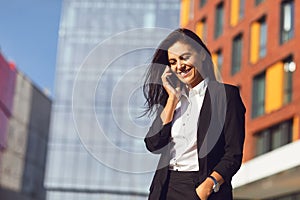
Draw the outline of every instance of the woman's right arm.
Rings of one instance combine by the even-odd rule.
[[[170,141],[171,133],[172,121],[174,113],[178,100],[173,98],[169,97],[165,106],[162,111],[161,111],[157,113],[162,113],[161,114],[157,116],[149,130],[144,140],[147,148],[150,152],[155,153],[162,153],[169,142]]]
[[[157,116],[149,130],[144,140],[146,144],[147,149],[151,152],[154,153],[162,153],[167,145],[170,141],[171,133],[172,122],[174,114],[175,109],[180,98],[180,84],[178,81],[178,87],[174,89],[168,81],[167,78],[172,75],[172,73],[170,69],[167,65],[166,68],[164,72],[161,77],[163,85],[168,94],[168,99],[162,111],[160,109],[158,112],[159,115]]]

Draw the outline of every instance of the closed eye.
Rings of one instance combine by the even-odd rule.
[[[180,57],[179,55],[179,59],[182,60],[186,61],[191,57],[191,53],[183,53]],[[176,59],[170,59],[169,61],[170,65],[176,65],[177,61]]]
[[[185,53],[179,57],[181,60],[188,60],[191,56],[191,54],[189,53]]]
[[[176,59],[170,59],[169,61],[170,65],[176,65],[177,62]]]

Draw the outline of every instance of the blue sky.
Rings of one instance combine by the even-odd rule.
[[[15,62],[18,69],[28,76],[39,88],[48,88],[53,96],[54,78],[56,59],[58,32],[62,0],[0,0],[0,43],[1,53],[5,56],[7,60],[11,60]]]

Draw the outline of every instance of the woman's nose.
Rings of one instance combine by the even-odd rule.
[[[185,65],[184,64],[182,61],[178,61],[177,64],[177,69],[180,70],[183,68],[184,68]]]

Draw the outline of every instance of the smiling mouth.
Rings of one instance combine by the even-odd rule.
[[[192,69],[193,68],[189,68],[181,70],[179,70],[181,71],[177,73],[179,74],[184,78],[187,76]]]

